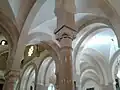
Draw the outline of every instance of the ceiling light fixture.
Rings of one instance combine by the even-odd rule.
[[[28,56],[32,56],[34,50],[34,46],[32,46],[29,48],[28,55]]]
[[[5,43],[7,42],[3,41],[2,40],[1,45],[5,45]]]

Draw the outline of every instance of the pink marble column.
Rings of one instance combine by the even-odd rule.
[[[73,88],[73,76],[72,61],[72,53],[71,55],[72,51],[72,41],[74,37],[73,34],[69,34],[65,31],[67,31],[71,32],[71,30],[70,30],[66,27],[64,26],[62,30],[61,30],[59,34],[61,34],[61,37],[57,38],[57,39],[59,42],[61,46],[60,57],[59,67],[58,78],[59,76],[58,80],[59,78],[58,82],[59,80],[58,85],[58,89],[61,90],[73,90],[74,86]]]
[[[73,0],[56,0],[55,14],[57,18],[57,27],[54,33],[55,33],[56,37],[56,40],[59,42],[60,46],[61,50],[60,48],[60,53],[59,68],[59,72],[57,72],[57,90],[74,90],[73,81],[73,76],[72,59],[72,40],[74,39],[77,32],[76,29],[74,17],[75,11],[75,6],[74,2],[76,1]]]
[[[55,13],[57,17],[57,28],[54,33],[55,33],[56,37],[56,40],[59,42],[60,46],[61,50],[60,48],[60,53],[59,68],[59,72],[57,74],[57,90],[74,90],[73,81],[73,75],[72,60],[72,42],[75,37],[75,36],[77,32],[75,27],[77,26],[75,26],[74,13],[72,12],[65,11],[67,10],[63,7],[66,6],[62,3],[64,3],[63,0],[61,0],[60,4],[59,1],[56,5]],[[58,8],[57,6],[58,4]],[[57,0],[56,1],[57,3]]]
[[[5,75],[5,83],[3,89],[4,90],[15,90],[14,87],[15,89],[15,85],[18,79],[19,79],[19,74],[20,76],[19,71],[12,70],[12,71],[7,72]]]

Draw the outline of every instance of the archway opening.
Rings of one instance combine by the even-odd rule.
[[[118,44],[117,37],[114,32],[112,28],[111,29],[108,25],[101,23],[94,23],[89,25],[84,28],[80,32],[77,36],[77,37],[73,43],[73,47],[75,51],[73,51],[73,59],[75,59],[75,64],[74,62],[75,67],[75,71],[77,75],[81,74],[81,68],[80,68],[82,65],[84,68],[91,67],[98,70],[96,70],[96,73],[98,73],[98,75],[101,75],[99,78],[100,80],[101,76],[102,76],[103,80],[104,81],[99,82],[99,84],[103,84],[107,85],[109,81],[110,83],[111,81],[111,76],[109,76],[110,72],[109,66],[108,64],[110,61],[110,59],[113,55],[118,49]],[[97,72],[97,71],[99,71],[100,69],[101,74]],[[83,65],[80,63],[85,62],[82,64],[85,64]],[[89,63],[87,64],[85,65],[86,64],[84,63]],[[91,64],[94,63],[95,65]],[[96,52],[97,54],[94,53]],[[83,58],[80,57],[85,57]],[[98,54],[100,55],[97,55]]]
[[[33,89],[34,90],[35,84],[35,74],[36,76],[35,71],[35,67],[34,69],[33,65],[31,65],[27,67],[27,70],[26,68],[21,79],[20,90],[30,90],[31,89],[31,85]]]
[[[38,78],[37,83],[38,86],[37,87],[41,86],[39,87],[45,87],[43,88],[47,87],[48,89],[49,90],[55,90],[56,80],[56,75],[55,74],[56,70],[55,61],[51,58],[53,57],[48,57],[46,58],[45,58],[40,67],[39,70],[37,78]]]

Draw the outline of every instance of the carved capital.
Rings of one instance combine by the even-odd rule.
[[[20,75],[20,72],[19,71],[11,70],[5,73],[5,79],[9,82],[14,82],[18,80]]]
[[[58,40],[60,42],[62,39],[67,38],[72,40],[75,39],[77,32],[77,31],[65,25],[62,26],[62,27],[54,32],[56,35],[56,40]]]

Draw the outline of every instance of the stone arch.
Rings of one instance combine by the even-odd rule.
[[[86,82],[93,81],[94,82],[99,86],[99,81],[98,81],[95,79],[89,78],[85,78],[82,83],[82,85],[81,83],[82,89],[86,83]],[[99,88],[100,88],[101,87],[99,87]]]
[[[109,73],[108,67],[109,69],[109,66],[106,59],[101,53],[97,51],[92,49],[88,49],[88,54],[90,54],[97,62],[99,64],[104,76],[105,82],[105,84],[108,84],[111,80],[109,77],[110,71]],[[90,50],[90,51],[89,52],[89,50]],[[97,57],[94,57],[95,56]]]
[[[98,23],[102,23],[109,26],[111,29],[112,27],[114,31],[114,28],[108,18],[104,16],[99,16],[92,14],[87,14],[85,15],[80,19],[76,21],[77,25],[77,26],[79,29],[78,28],[79,31],[91,24]]]
[[[115,59],[120,55],[120,49],[118,49],[111,58],[110,61],[110,65],[112,69],[113,64],[115,63]]]
[[[46,32],[35,31],[33,30],[35,32],[30,32],[28,37],[28,41],[27,39],[28,43],[26,44],[31,45],[32,45],[40,43],[42,41],[46,41],[53,40],[53,37],[51,37],[55,35],[52,35]]]
[[[46,1],[47,0],[37,0],[31,9],[26,19],[23,27],[21,33],[19,37],[19,39],[17,47],[20,47],[18,48],[17,48],[15,57],[15,61],[13,63],[13,67],[12,68],[16,69],[20,69],[20,64],[19,66],[20,61],[24,55],[23,56],[24,52],[26,46],[25,45],[27,41],[28,37],[28,33],[30,29],[32,23],[37,13],[41,7]]]
[[[31,83],[33,83],[32,87],[34,85],[35,88],[35,79],[37,77],[32,78],[31,75],[34,76],[35,74],[35,70],[33,68],[29,74],[29,76],[27,80],[27,85],[26,83],[27,88],[30,88],[29,84],[30,86],[31,82],[30,80],[32,80],[33,82]],[[34,79],[34,80],[33,80],[33,79]]]
[[[60,49],[58,45],[53,41],[41,41],[40,43],[34,44],[32,45],[36,45],[38,48],[38,52],[40,49],[40,53],[44,52],[42,51],[46,51],[49,53],[45,53],[47,54],[43,57],[42,57],[39,65],[37,70],[39,70],[45,58],[50,57],[52,57],[55,62],[56,68],[57,73],[58,72],[59,62],[59,56],[60,58],[59,53],[60,50],[58,49]],[[39,76],[38,72],[39,73],[38,71],[37,74],[36,78],[37,76],[36,80],[36,84],[34,85],[37,85],[37,80]],[[38,55],[38,57],[39,57],[39,56]],[[44,77],[43,76],[43,78],[44,78]],[[36,86],[35,87],[36,89]]]
[[[116,35],[115,31],[113,26],[109,20],[110,19],[104,18],[106,17],[101,17],[94,15],[90,14],[92,15],[86,15],[81,19],[77,21],[77,25],[78,23],[77,27],[79,27],[78,31],[79,31],[77,35],[79,36],[77,37],[81,36],[77,42],[73,47],[74,48],[73,55],[73,60],[75,61],[76,60],[76,56],[78,52],[79,49],[78,49],[86,38],[87,37],[91,34],[95,32],[101,32],[97,30],[99,29],[110,28],[114,31],[115,35]],[[84,28],[94,24],[95,24],[98,23],[100,24],[95,26],[90,29],[90,28],[86,30],[84,30]]]
[[[58,66],[59,68],[58,64],[59,66],[59,57],[60,59],[59,53],[60,49],[58,44],[57,44],[53,41],[52,40],[46,41],[43,40],[42,42],[40,39],[40,42],[38,38],[37,41],[37,43],[35,38],[34,35],[36,35],[36,33],[31,33],[33,34],[29,34],[33,36],[32,40],[31,39],[27,45],[28,46],[32,46],[30,45],[35,46],[37,47],[37,51],[39,55],[40,54],[44,53],[44,51],[48,52],[44,54],[46,55],[41,56],[41,55],[34,56],[32,60],[31,58],[32,61],[35,57],[40,57],[41,60],[37,70],[39,70],[41,65],[42,65],[43,62],[45,58],[50,57],[52,57],[55,62],[56,67],[56,71],[58,71]],[[36,76],[37,78],[36,77],[35,87],[36,89],[38,75],[38,71]],[[36,43],[34,43],[35,40]]]
[[[46,80],[51,78],[47,78],[47,74],[49,67],[50,69],[51,64],[55,63],[54,62],[54,61],[55,60],[51,59],[47,66],[44,77],[44,82],[46,82],[48,81]],[[49,83],[50,83],[50,82],[49,81]]]
[[[89,69],[85,71],[81,74],[80,78],[81,82],[80,80],[81,85],[81,89],[89,78],[90,79],[91,79],[99,84],[100,84],[100,79],[98,75],[94,70]],[[90,77],[85,77],[88,76]]]
[[[99,70],[98,72],[94,66],[89,66],[91,65],[87,66],[83,67],[85,68],[81,68],[81,72],[80,76],[82,73],[83,72],[89,69],[93,70],[97,73],[99,74]]]
[[[61,57],[59,56],[60,55],[59,52],[60,50],[59,50],[60,48],[53,42],[52,41],[48,41],[48,42],[43,41],[39,45],[42,46],[45,50],[48,50],[48,52],[50,52],[50,54],[47,57],[49,57],[49,56],[52,57],[51,61],[49,61],[50,62],[47,67],[49,66],[50,63],[51,63],[51,61],[53,61],[54,60],[55,61],[55,66],[56,66],[56,72],[58,72],[58,68],[59,68],[59,60],[61,60],[59,59]],[[40,68],[43,62],[46,57],[43,58],[43,60],[40,63],[39,65],[38,71]],[[45,82],[45,79],[44,79],[44,82]],[[39,77],[39,76],[36,76]],[[47,69],[46,69],[47,70]],[[45,78],[45,77],[44,77]]]
[[[101,83],[105,83],[105,79],[103,70],[102,70],[100,65],[99,64],[95,59],[94,57],[88,54],[84,54],[84,57],[80,56],[85,59],[83,59],[84,61],[84,63],[80,63],[81,68],[80,69],[80,77],[82,73],[86,70],[91,68],[91,70],[93,70],[98,74],[101,81],[99,82]],[[83,67],[82,68],[82,66],[83,66]]]
[[[111,57],[111,59],[110,59],[110,71],[112,75],[112,81],[115,82],[115,75],[114,75],[114,71],[116,70],[115,68],[116,68],[117,62],[118,60],[120,55],[120,49],[117,50],[116,52],[113,54],[113,56]],[[118,58],[118,59],[117,58]]]
[[[36,64],[33,63],[28,64],[27,66],[25,66],[22,73],[22,76],[20,77],[20,88],[19,88],[20,90],[26,90],[27,89],[27,84],[28,82],[27,82],[29,78],[29,74],[32,73],[32,71],[34,71],[35,70],[35,78],[37,73],[37,67]],[[23,79],[27,77],[27,80],[26,79]],[[28,74],[27,74],[28,73]],[[27,76],[26,75],[27,75]],[[35,79],[36,80],[36,79]],[[36,81],[35,82],[36,82]]]
[[[42,85],[43,85],[47,84],[45,82],[45,77],[47,68],[52,59],[52,57],[46,57],[40,64],[38,69],[37,82],[38,83]],[[41,72],[41,73],[40,74],[40,72]],[[40,75],[42,76],[39,76]]]
[[[13,61],[13,57],[14,57],[17,46],[18,39],[19,37],[19,33],[17,28],[15,22],[8,17],[4,12],[0,10],[0,32],[2,32],[6,39],[7,39],[9,47],[9,52],[7,65],[7,69],[10,69],[12,66]]]
[[[104,56],[101,53],[93,49],[90,49],[90,48],[86,49],[85,51],[82,52],[82,55],[84,55],[88,57],[89,56],[89,58],[88,59],[86,58],[86,62],[91,62],[91,63],[94,63],[96,65],[97,64],[97,66],[99,66],[99,69],[98,70],[100,70],[101,71],[101,74],[103,78],[103,81],[102,82],[104,82],[105,84],[108,84],[112,80],[108,77],[109,74],[108,73],[110,73],[110,72],[108,72],[108,63],[106,62],[106,58],[104,58]],[[95,65],[95,68],[97,69]],[[85,57],[83,59],[85,59]],[[81,55],[80,56],[81,57]],[[90,59],[90,58],[92,58]],[[94,61],[94,60],[96,60]],[[82,58],[81,59],[82,59]],[[91,60],[91,61],[90,60]],[[82,73],[82,72],[81,73]]]

